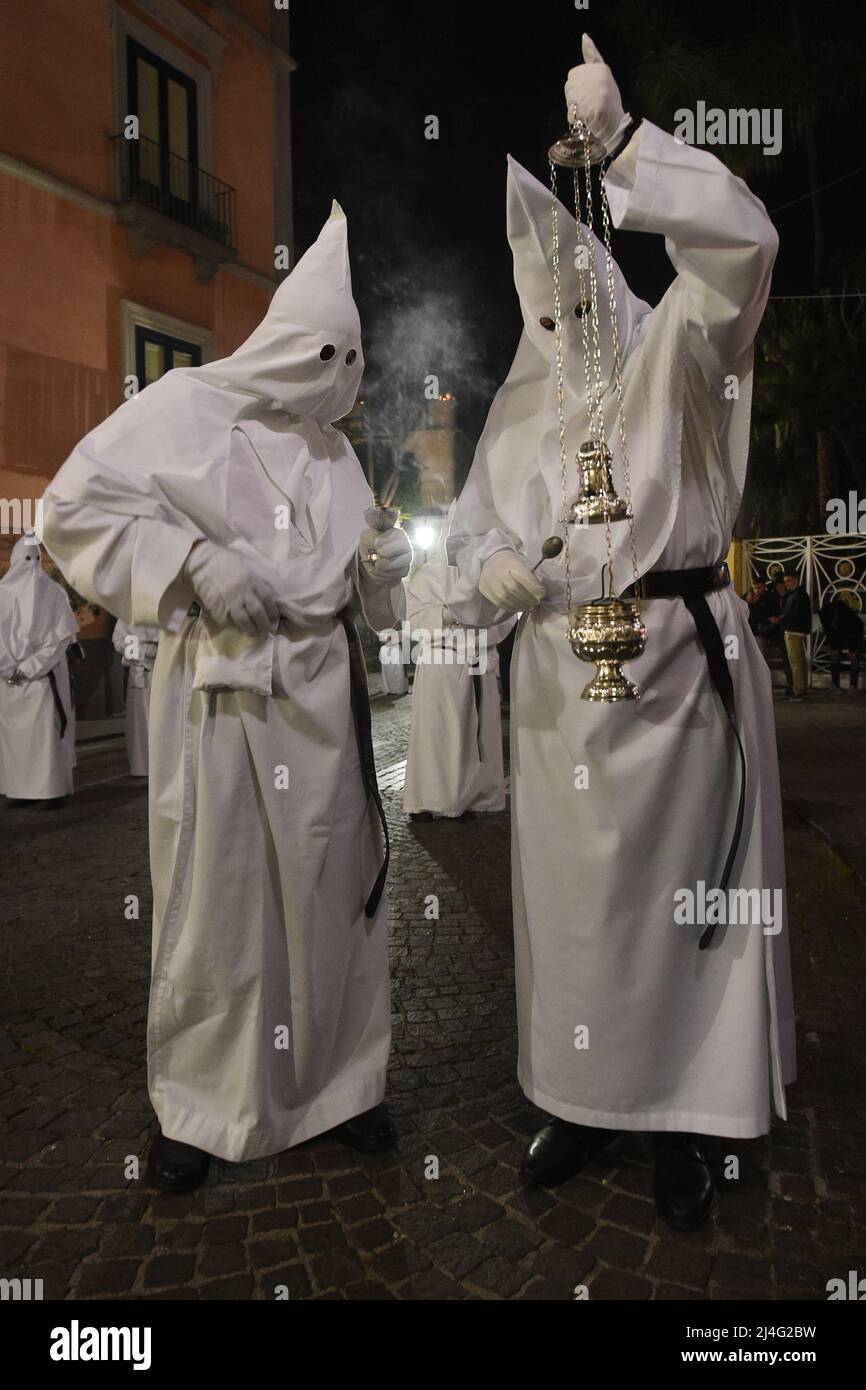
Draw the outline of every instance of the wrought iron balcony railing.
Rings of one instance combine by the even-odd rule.
[[[232,250],[236,250],[235,189],[195,164],[173,153],[165,144],[140,137],[136,140],[127,140],[123,134],[112,137],[119,150],[121,201],[139,203],[216,241]]]

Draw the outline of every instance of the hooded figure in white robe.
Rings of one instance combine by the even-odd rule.
[[[262,323],[230,358],[198,368],[174,370],[121,407],[74,451],[45,495],[45,544],[78,589],[132,626],[162,627],[151,696],[150,842],[154,900],[153,972],[148,1025],[149,1089],[165,1137],[231,1161],[250,1160],[285,1149],[377,1107],[383,1098],[390,1034],[387,922],[379,816],[370,778],[372,760],[350,656],[357,636],[343,618],[359,608],[376,631],[393,625],[412,550],[403,532],[364,529],[372,495],[347,437],[331,424],[350,412],[364,371],[359,320],[351,289],[345,216],[335,203],[329,222],[276,294]]]
[[[399,633],[392,629],[386,634],[386,640],[380,644],[380,664],[384,694],[399,697],[406,695],[409,690],[408,680],[402,658],[402,645]]]
[[[511,669],[513,891],[519,1024],[519,1079],[527,1097],[558,1120],[602,1130],[677,1131],[746,1138],[767,1132],[773,1112],[785,1116],[785,1085],[794,1078],[794,1027],[785,914],[780,907],[771,924],[721,925],[701,950],[700,886],[717,884],[733,839],[739,799],[738,752],[690,614],[680,596],[644,600],[647,651],[623,670],[643,691],[638,703],[597,704],[580,699],[595,669],[577,659],[566,637],[564,555],[530,575],[546,537],[563,533],[555,356],[551,191],[511,160],[508,172],[508,232],[525,329],[510,374],[495,398],[449,537],[448,554],[461,576],[449,606],[467,623],[493,622],[504,591],[523,609]],[[778,238],[762,204],[719,160],[644,121],[609,168],[605,181],[614,226],[661,235],[677,276],[656,308],[636,298],[614,266],[639,574],[718,565],[726,558],[747,465],[754,337],[766,303]],[[728,662],[747,765],[743,825],[729,888],[764,890],[777,908],[784,885],[780,797],[769,672],[750,631],[746,605],[729,586],[706,595],[710,611],[736,658]],[[573,216],[559,206],[569,502],[576,496],[575,453],[588,435]],[[596,240],[606,440],[612,452],[614,489],[624,495],[604,254]],[[606,553],[602,524],[571,530],[573,605],[598,599]],[[627,524],[612,524],[616,593],[633,579]],[[694,894],[696,925],[675,920],[681,889]],[[570,83],[612,81],[605,71],[572,70]]]
[[[40,547],[32,531],[15,542],[9,570],[0,583],[0,793],[14,800],[56,800],[72,793],[75,762],[75,724],[66,651],[78,633],[78,624],[64,589],[43,571]]]
[[[127,672],[125,727],[127,751],[131,776],[148,777],[148,753],[149,705],[153,670],[157,652],[160,633],[157,627],[131,627],[118,619],[113,634],[113,646],[120,655]]]
[[[454,819],[468,813],[502,812],[506,805],[496,643],[504,638],[517,620],[513,617],[490,629],[466,631],[448,607],[448,596],[456,574],[447,563],[443,541],[442,550],[424,564],[406,584],[406,624],[415,655],[411,727],[404,792],[404,810],[411,815],[433,813]]]

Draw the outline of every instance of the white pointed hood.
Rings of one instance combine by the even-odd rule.
[[[232,356],[189,370],[191,375],[224,389],[231,389],[278,402],[286,412],[328,424],[344,417],[354,406],[364,369],[359,314],[353,298],[345,213],[335,200],[329,218],[318,237],[277,290],[262,322]]]
[[[523,554],[531,568],[540,560],[545,539],[562,534],[562,492],[555,332],[542,326],[541,319],[554,319],[553,241],[551,191],[509,157],[507,188],[508,233],[524,328],[510,373],[495,397],[466,484],[460,496],[448,546],[449,560],[458,566],[461,576],[455,611],[468,602],[485,560],[498,549],[511,546]],[[643,572],[652,563],[672,525],[678,487],[678,442],[669,447],[676,437],[679,386],[672,382],[670,418],[657,418],[646,409],[646,387],[638,378],[636,359],[647,359],[645,348],[655,316],[650,305],[631,292],[616,262],[612,263],[619,339],[625,379],[627,434],[639,564]],[[580,304],[576,218],[560,203],[558,207],[563,345],[568,502],[577,492],[576,452],[589,435],[582,324],[574,309]],[[617,423],[618,406],[614,377],[606,260],[602,243],[594,237],[602,359],[602,383],[605,436],[612,453],[614,486],[625,493]],[[570,558],[575,603],[599,597],[606,549],[603,525],[574,530]],[[615,582],[620,592],[633,578],[627,525],[613,526]],[[539,567],[550,605],[564,609],[564,559],[564,555]]]
[[[7,678],[27,659],[52,643],[60,643],[77,635],[78,625],[64,589],[45,573],[41,563],[41,549],[32,530],[17,540],[12,552],[10,568],[0,583],[0,678]]]
[[[130,518],[138,535],[154,534],[150,549],[142,540],[135,554],[142,575],[160,568],[157,547],[173,534],[177,547],[200,536],[241,549],[251,565],[266,575],[299,622],[314,623],[331,610],[333,592],[340,587],[372,501],[369,486],[347,436],[332,424],[353,408],[363,369],[358,313],[352,297],[344,213],[336,204],[320,235],[276,293],[261,324],[233,355],[201,367],[172,370],[124,404],[81,441],[45,493],[44,534],[49,550],[67,574],[73,558],[63,552],[67,540],[89,508]],[[128,623],[151,626],[155,621],[154,604],[124,592],[113,599],[113,612]],[[159,612],[159,622],[175,621],[165,602]]]
[[[509,155],[507,186],[507,230],[514,261],[514,275],[527,337],[549,365],[555,365],[555,332],[542,326],[541,319],[554,320],[554,285],[552,199],[549,190]],[[559,200],[557,214],[560,249],[560,285],[565,359],[573,364],[582,365],[583,331],[580,317],[574,312],[580,305],[580,280],[576,261],[577,231],[576,219]],[[614,288],[620,343],[626,352],[642,318],[652,307],[631,292],[617,264],[613,261]],[[606,260],[603,245],[593,233],[592,240],[597,280],[603,380],[606,385],[613,370]],[[575,404],[585,398],[585,379],[582,371],[568,373],[568,387]],[[588,231],[582,227],[581,238],[585,245]]]

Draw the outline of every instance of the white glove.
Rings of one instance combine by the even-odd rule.
[[[274,633],[280,620],[280,609],[276,594],[269,582],[254,573],[242,557],[229,549],[205,540],[195,544],[184,566],[184,574],[207,613],[219,626],[230,626],[250,634]]]
[[[496,553],[483,565],[478,586],[482,595],[498,608],[509,614],[526,611],[535,607],[545,596],[545,590],[522,558],[515,551],[503,550]]]
[[[412,562],[412,546],[404,531],[394,526],[384,531],[367,528],[362,532],[358,545],[359,566],[362,572],[372,583],[387,586],[394,586],[408,575]]]
[[[585,33],[582,40],[583,63],[570,70],[565,87],[566,103],[570,121],[575,107],[577,116],[588,126],[592,134],[608,154],[612,153],[632,117],[624,111],[618,86],[609,67],[604,61],[589,35]]]

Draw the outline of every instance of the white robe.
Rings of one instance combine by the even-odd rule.
[[[400,644],[399,635],[383,643],[380,649],[380,665],[384,692],[389,695],[398,696],[407,695],[409,688],[408,681],[403,663],[400,657]]]
[[[344,219],[337,209],[318,240],[278,290],[265,321],[231,359],[202,368],[174,371],[116,412],[77,448],[46,494],[44,525],[47,545],[79,590],[129,623],[174,627],[160,638],[151,699],[150,840],[154,901],[153,971],[148,1028],[149,1088],[164,1133],[233,1162],[254,1159],[300,1143],[382,1102],[390,1042],[386,901],[368,921],[364,911],[382,856],[376,811],[363,786],[350,694],[347,636],[337,615],[361,601],[366,620],[378,630],[394,624],[400,589],[372,587],[359,573],[355,552],[372,496],[350,444],[330,423],[352,408],[363,368],[358,317],[351,294]],[[216,626],[206,614],[185,616],[194,596],[180,574],[189,548],[200,535],[233,548],[271,581],[287,613],[275,635],[253,638]]]
[[[149,707],[153,670],[158,647],[159,629],[146,627],[131,627],[118,619],[113,634],[113,646],[121,656],[128,673],[126,693],[125,730],[130,775],[140,777],[148,777],[148,749]]]
[[[37,800],[58,798],[72,793],[75,762],[75,723],[66,653],[79,628],[65,592],[41,567],[39,545],[23,537],[14,546],[9,572],[0,583],[0,793],[12,799]],[[67,720],[63,738],[51,682],[52,675]]]
[[[787,933],[764,935],[761,925],[719,927],[710,950],[697,950],[702,929],[674,923],[675,892],[717,882],[732,835],[739,788],[736,751],[689,614],[678,597],[644,602],[647,653],[624,669],[643,691],[640,702],[601,706],[579,698],[594,669],[576,659],[565,637],[563,558],[540,568],[548,598],[520,621],[511,670],[513,888],[520,1043],[519,1079],[529,1099],[563,1119],[607,1129],[688,1131],[747,1138],[768,1131],[772,1109],[785,1116],[785,1084],[794,1079],[794,1034]],[[663,234],[678,277],[652,312],[619,283],[620,336],[626,350],[625,395],[640,572],[714,565],[725,557],[742,492],[747,458],[753,340],[766,300],[777,237],[760,202],[709,153],[691,148],[646,123],[605,179],[615,226]],[[513,165],[510,230],[526,328],[512,373],[495,402],[455,519],[448,552],[461,569],[461,593],[450,604],[465,621],[489,621],[489,607],[476,588],[482,563],[493,552],[513,545],[532,565],[544,537],[559,529],[559,459],[552,338],[537,327],[540,314],[551,314],[549,192]],[[746,606],[731,588],[707,597],[723,636],[738,638],[739,658],[729,662],[748,767],[744,828],[729,887],[785,889],[780,797],[769,674],[749,628]],[[604,555],[604,526],[573,531],[575,604],[596,598]],[[572,321],[566,327],[569,384],[568,457],[586,435],[579,342]],[[608,359],[605,422],[619,491],[623,485]],[[618,591],[631,580],[627,526],[613,527]],[[565,252],[564,313],[570,317],[577,296]],[[563,245],[572,245],[575,225],[562,216]],[[733,375],[738,380],[738,399],[723,390]]]
[[[445,625],[449,580],[444,556],[429,560],[405,585],[408,633],[417,653],[403,805],[407,814],[428,810],[453,819],[468,811],[479,813],[503,811],[506,805],[496,642],[504,637],[514,624],[514,618],[483,634],[487,645],[486,662],[474,667],[465,660],[467,635]],[[476,684],[481,703],[476,704]]]

